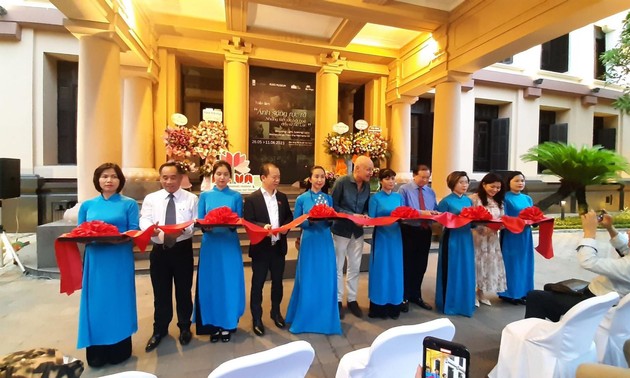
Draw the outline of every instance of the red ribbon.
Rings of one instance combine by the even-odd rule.
[[[522,233],[526,225],[539,224],[539,245],[535,248],[537,252],[547,259],[551,259],[554,255],[552,241],[554,218],[545,217],[544,213],[537,206],[532,206],[522,210],[517,217],[503,216],[502,220],[506,228],[513,233]]]
[[[116,226],[100,221],[96,220],[83,223],[68,233],[61,235],[55,242],[55,253],[60,273],[60,292],[70,295],[75,291],[82,288],[82,269],[83,265],[77,243],[80,242],[88,242],[92,241],[96,242],[105,237],[121,237],[121,241],[125,241],[124,237],[128,237],[137,246],[140,251],[144,252],[153,234],[155,228],[161,229],[164,233],[169,234],[177,233],[191,225],[193,221],[183,223],[175,225],[161,226],[152,225],[144,231],[132,230],[120,233]],[[92,240],[85,240],[89,238]]]

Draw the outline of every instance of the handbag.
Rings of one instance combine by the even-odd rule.
[[[578,296],[581,296],[586,288],[587,288],[590,282],[574,278],[570,279],[565,280],[555,283],[548,283],[544,285],[544,290],[547,291]]]

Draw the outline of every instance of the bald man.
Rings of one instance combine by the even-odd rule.
[[[356,317],[361,318],[363,314],[357,300],[357,290],[360,266],[363,248],[364,236],[362,227],[355,224],[351,221],[343,219],[335,221],[331,229],[333,234],[337,263],[337,280],[338,302],[340,316],[342,320],[344,316],[342,303],[344,294],[344,288],[347,287],[347,307]],[[334,209],[338,212],[367,217],[370,192],[369,182],[374,168],[372,160],[365,156],[361,156],[356,159],[353,172],[346,176],[340,178],[336,181],[332,191]],[[343,267],[347,258],[347,276],[346,285],[344,286]]]

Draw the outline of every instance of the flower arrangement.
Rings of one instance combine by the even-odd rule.
[[[227,128],[220,122],[201,121],[198,125],[193,127],[180,126],[168,126],[163,137],[166,147],[167,156],[174,158],[182,157],[187,158],[194,156],[198,156],[202,159],[208,159],[213,162],[222,151],[227,149],[229,144]]]
[[[189,159],[186,159],[182,160],[174,160],[173,162],[177,165],[179,169],[183,170],[186,173],[196,172],[197,170],[194,163],[188,160]]]
[[[349,158],[352,154],[352,147],[353,143],[352,139],[344,135],[336,133],[331,134],[327,134],[324,142],[327,152],[337,158]]]
[[[228,147],[228,132],[226,127],[221,122],[205,121],[201,121],[197,127],[191,129],[190,134],[190,144],[192,147],[192,152],[203,159],[210,157],[214,159],[219,155],[222,150],[226,150]]]
[[[168,126],[163,137],[166,147],[166,152],[169,157],[190,157],[192,153],[191,136],[191,130],[184,126]]]
[[[366,155],[375,160],[378,159],[384,159],[390,156],[390,153],[388,149],[388,142],[382,137],[380,133],[374,133],[363,130],[354,134],[354,137],[352,141],[352,153],[358,155]]]
[[[214,162],[209,160],[208,158],[204,164],[199,166],[198,171],[200,176],[203,177],[210,177],[212,174],[213,164]]]

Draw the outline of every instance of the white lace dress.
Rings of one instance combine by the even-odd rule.
[[[499,238],[498,232],[484,226],[477,226],[472,230],[475,249],[476,277],[477,289],[487,293],[504,291],[506,288],[506,276]],[[494,219],[499,219],[503,214],[503,210],[492,198],[488,198],[488,205],[484,207],[491,213]],[[470,198],[475,206],[483,206],[483,205],[477,194],[472,194]]]

